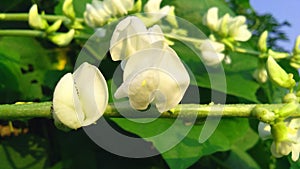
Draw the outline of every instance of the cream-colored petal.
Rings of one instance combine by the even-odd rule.
[[[160,10],[160,5],[162,1],[163,0],[148,0],[146,4],[144,6],[144,12],[150,13],[157,12]]]
[[[86,62],[84,62],[74,73],[73,75],[75,83],[75,85],[77,88],[78,92],[79,100],[81,104],[82,110],[84,113],[85,117],[82,122],[82,126],[86,126],[91,124],[97,121],[103,114],[105,110],[108,103],[108,92],[107,85],[105,79],[97,67]]]
[[[292,147],[292,159],[293,161],[297,161],[299,159],[300,147],[300,143],[296,143],[298,144],[293,144]]]
[[[113,33],[110,43],[110,50],[111,56],[114,61],[127,59],[126,58],[135,52],[140,49],[145,48],[150,45],[150,40],[148,36],[148,32],[145,26],[141,20],[136,17],[127,17],[127,18],[121,21],[116,27]]]
[[[212,66],[217,65],[221,63],[225,57],[225,55],[221,53],[217,53],[212,51],[205,51],[201,52],[202,56],[201,58],[204,64],[208,66]]]
[[[218,8],[214,7],[210,8],[207,12],[205,16],[204,14],[203,20],[203,24],[210,28],[211,29],[215,31],[217,31],[218,27],[219,20],[218,17]]]
[[[260,121],[258,127],[258,131],[260,138],[262,138],[264,140],[271,138],[272,138],[271,131],[271,126],[268,124],[261,122]]]
[[[54,91],[53,100],[53,107],[55,116],[57,117],[59,121],[68,127],[74,129],[80,128],[81,126],[81,120],[84,115],[82,111],[80,109],[78,110],[74,109],[77,102],[78,98],[77,92],[74,83],[73,77],[71,73],[68,73],[62,77],[56,86]]]

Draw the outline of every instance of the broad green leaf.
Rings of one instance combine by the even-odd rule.
[[[230,155],[226,162],[231,168],[232,169],[260,169],[259,165],[258,165],[252,157],[246,152],[236,147],[234,147],[230,153]]]
[[[56,57],[57,55],[56,51],[51,51],[43,47],[38,41],[33,38],[21,37],[4,37],[0,39],[0,52],[3,59],[7,62],[13,63],[14,64],[6,67],[1,67],[8,72],[8,69],[13,72],[14,72],[16,80],[15,82],[11,82],[7,81],[11,86],[18,85],[18,89],[21,95],[19,97],[15,97],[14,99],[18,98],[18,100],[28,100],[43,99],[43,92],[42,88],[45,84],[44,78],[46,71],[53,69],[57,69],[53,66],[56,61]]]
[[[24,135],[22,136],[14,137],[6,139],[1,141],[0,148],[0,160],[1,158],[0,168],[6,169],[27,168],[34,169],[38,169],[46,167],[47,153],[46,149],[47,147],[47,141],[37,136],[31,135]]]
[[[1,74],[0,83],[0,91],[1,97],[0,102],[5,103],[15,102],[15,98],[20,96],[20,87],[18,82],[18,78],[21,76],[21,72],[19,64],[19,59],[16,55],[12,54],[9,56],[6,55],[1,53],[1,50],[0,53],[0,76]]]
[[[249,127],[247,119],[224,119],[220,122],[218,127],[211,137],[205,142],[201,145],[198,141],[199,136],[204,124],[194,125],[188,134],[183,132],[190,127],[190,126],[180,123],[173,132],[168,134],[166,138],[152,137],[163,132],[168,128],[174,124],[174,120],[170,119],[156,119],[155,121],[148,123],[137,123],[130,121],[126,119],[111,119],[116,123],[125,130],[134,133],[148,141],[151,141],[158,151],[164,150],[165,146],[173,143],[179,140],[183,133],[187,135],[176,146],[169,150],[165,152],[161,152],[163,157],[166,161],[170,168],[183,169],[189,167],[203,156],[211,154],[220,151],[225,151],[230,150],[231,146],[241,137],[242,137],[246,134]]]

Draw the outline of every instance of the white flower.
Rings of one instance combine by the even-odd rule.
[[[90,26],[91,27],[100,27],[107,23],[110,18],[115,17],[119,17],[128,14],[128,10],[129,12],[134,6],[134,0],[107,0],[101,1],[97,0],[93,0],[91,4],[87,4],[86,6],[86,10],[84,13],[84,17],[86,24]]]
[[[252,35],[250,31],[248,30],[246,22],[246,17],[242,16],[231,17],[228,13],[219,19],[218,16],[218,8],[214,7],[211,7],[203,18],[203,24],[213,31],[224,37],[230,37],[234,39],[236,41],[246,41],[250,39]]]
[[[260,122],[258,130],[259,132],[260,137],[264,139],[273,138],[275,139],[274,141],[271,146],[271,152],[273,156],[278,157],[278,158],[289,154],[292,153],[292,159],[293,161],[297,161],[299,157],[300,149],[300,119],[298,118],[296,119],[290,119],[285,122],[284,121],[284,126],[280,126],[280,128],[275,129],[276,127],[275,126],[271,126],[267,124]],[[277,137],[277,140],[275,138]],[[274,130],[279,130],[277,131]]]
[[[105,79],[101,73],[98,68],[85,62],[72,74],[68,73],[61,78],[56,87],[54,93],[53,99],[54,119],[58,120],[59,122],[72,129],[75,129],[95,123],[103,114],[105,110],[108,103],[108,91]]]
[[[123,77],[123,83],[117,90],[115,94],[115,98],[129,97],[130,104],[134,108],[140,110],[146,109],[151,102],[154,102],[159,112],[163,112],[168,110],[176,106],[181,100],[189,84],[190,79],[188,73],[175,52],[170,48],[166,49],[162,49],[154,48],[142,50],[135,53],[129,58],[125,67]]]
[[[237,17],[230,18],[228,22],[228,28],[229,32],[228,32],[230,37],[237,41],[246,41],[250,39],[252,35],[250,31],[248,29],[246,23],[246,18],[243,16],[235,16]]]
[[[110,43],[110,52],[111,56],[114,61],[128,59],[131,55],[140,50],[148,48],[161,48],[165,45],[165,41],[163,33],[159,26],[155,25],[147,30],[147,29],[143,22],[139,18],[135,17],[127,17],[118,24],[115,29],[112,36]]]
[[[225,48],[224,44],[212,41],[213,40],[206,39],[208,40],[204,40],[202,44],[201,43],[200,48],[202,55],[202,59],[203,63],[209,66],[213,66],[221,63],[225,56],[223,53],[221,53]]]

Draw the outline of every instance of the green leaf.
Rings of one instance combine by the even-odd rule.
[[[0,76],[1,74],[0,83],[0,91],[1,97],[0,102],[5,103],[15,102],[15,98],[20,96],[20,87],[18,82],[18,78],[22,75],[21,74],[19,63],[19,59],[17,55],[13,54],[9,56],[6,55],[1,53],[1,50],[0,53]]]
[[[44,84],[44,78],[45,72],[50,69],[54,69],[52,65],[55,60],[55,52],[51,52],[43,47],[38,41],[33,38],[21,37],[4,37],[0,39],[0,55],[1,53],[0,59],[2,58],[8,63],[12,63],[8,66],[2,67],[3,71],[7,71],[13,72],[15,81],[11,81],[7,80],[6,82],[12,86],[17,85],[21,96],[14,97],[14,99],[18,98],[18,100],[29,100],[42,99],[43,97],[42,87]],[[5,82],[1,82],[2,85]]]
[[[230,168],[235,169],[260,169],[259,165],[258,165],[252,157],[246,152],[236,147],[234,147],[230,153],[230,155],[228,159],[227,159],[225,163],[227,163]]]
[[[32,135],[24,135],[22,136],[14,137],[6,139],[7,140],[2,140],[0,146],[0,153],[1,165],[0,163],[1,168],[9,169],[22,168],[38,169],[46,167],[45,164],[46,164],[47,156],[46,147],[47,143],[46,140],[36,136]]]
[[[126,119],[121,119],[113,118],[112,120],[125,130],[138,135],[148,141],[151,141],[157,150],[161,152],[163,157],[166,161],[170,168],[183,169],[188,167],[193,164],[203,156],[211,154],[220,151],[228,151],[231,147],[239,138],[244,136],[249,127],[248,121],[245,119],[224,119],[220,122],[218,127],[211,137],[207,141],[202,144],[198,142],[199,136],[204,124],[195,125],[193,126],[185,125],[185,123],[176,123],[175,129],[170,133],[163,138],[159,137],[149,137],[160,134],[174,124],[174,120],[170,119],[156,119],[155,121],[148,123],[136,123]],[[176,146],[166,152],[162,152],[166,147],[171,144],[180,140],[182,134],[188,134]],[[189,133],[184,133],[191,127],[192,127]]]

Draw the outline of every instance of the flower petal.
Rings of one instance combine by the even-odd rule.
[[[116,27],[113,33],[110,43],[110,50],[111,56],[114,61],[126,59],[128,56],[140,49],[144,48],[150,44],[149,39],[147,35],[147,30],[145,26],[141,20],[136,17],[127,17],[127,18],[121,21]]]
[[[105,79],[97,67],[94,66],[85,62],[74,72],[73,77],[74,75],[75,84],[78,90],[78,94],[80,103],[85,116],[82,122],[82,126],[86,126],[91,124],[97,121],[103,114],[105,110],[108,103],[108,91]]]
[[[78,97],[77,92],[75,87],[73,77],[71,73],[68,73],[62,77],[55,88],[53,98],[53,104],[54,114],[57,119],[62,123],[68,127],[74,129],[81,127],[81,123],[79,122],[83,119],[84,115],[83,113],[79,108],[79,111],[75,109],[76,101],[77,103]]]

